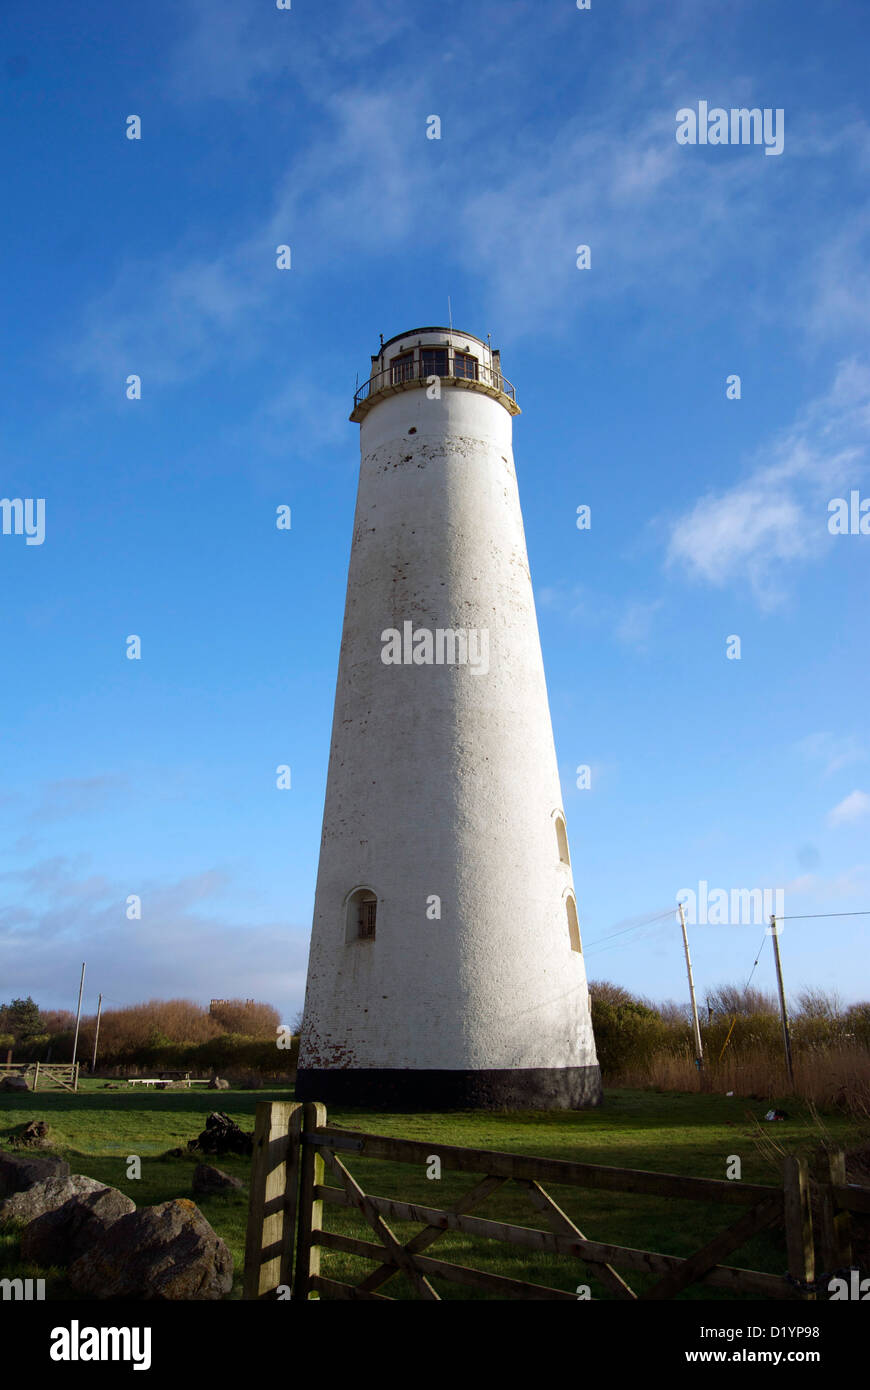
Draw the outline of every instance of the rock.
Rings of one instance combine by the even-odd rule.
[[[48,1212],[52,1212],[74,1197],[104,1189],[105,1185],[82,1175],[51,1176],[53,1177],[12,1194],[0,1203],[0,1225],[13,1221],[28,1223]]]
[[[196,1139],[189,1142],[188,1146],[190,1150],[212,1155],[231,1153],[250,1155],[253,1149],[253,1135],[245,1132],[223,1112],[212,1112],[206,1119],[205,1128]]]
[[[43,1266],[65,1265],[82,1255],[103,1236],[118,1219],[136,1210],[135,1203],[119,1190],[96,1183],[93,1190],[81,1190],[57,1207],[38,1216],[27,1225],[21,1235],[21,1257]],[[66,1181],[71,1184],[93,1181],[76,1176]]]
[[[31,1148],[51,1148],[50,1127],[47,1121],[34,1120],[27,1123],[19,1133],[15,1136],[13,1141],[16,1145]]]
[[[65,1178],[70,1176],[69,1164],[53,1156],[42,1156],[38,1157],[18,1155],[0,1151],[0,1198],[22,1191],[53,1178]]]
[[[231,1290],[233,1270],[232,1255],[191,1200],[177,1199],[139,1210],[117,1219],[93,1246],[70,1264],[68,1275],[71,1286],[80,1295],[101,1299],[179,1300],[217,1300]]]
[[[0,1091],[9,1092],[23,1092],[31,1090],[25,1075],[8,1075],[0,1083]]]
[[[193,1192],[198,1195],[211,1195],[222,1192],[241,1189],[243,1185],[239,1179],[215,1167],[205,1164],[199,1164],[195,1169],[193,1177]]]
[[[214,1077],[209,1081],[207,1089],[218,1090],[225,1090],[230,1089],[229,1082],[222,1078],[218,1077]]]

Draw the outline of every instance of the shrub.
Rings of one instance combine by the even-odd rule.
[[[607,1002],[593,995],[591,1010],[592,1022],[599,1062],[603,1073],[611,1078],[626,1067],[636,1065],[647,1058],[667,1041],[668,1030],[660,1016],[651,1008],[633,999],[618,1003]]]

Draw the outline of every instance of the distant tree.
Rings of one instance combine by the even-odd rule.
[[[15,999],[4,1009],[3,1029],[13,1034],[17,1043],[25,1044],[45,1031],[38,1006],[31,997],[24,999]]]
[[[41,1025],[44,1031],[51,1035],[67,1032],[75,1028],[75,1012],[64,1009],[56,1010],[41,1010]]]

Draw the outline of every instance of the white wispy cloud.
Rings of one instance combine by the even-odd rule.
[[[78,371],[93,372],[118,394],[128,374],[140,375],[144,397],[155,386],[179,383],[208,369],[232,342],[235,361],[242,361],[256,349],[267,326],[264,310],[268,307],[275,257],[272,246],[251,241],[228,252],[130,263],[121,267],[110,285],[86,306],[79,338],[63,349],[63,355]]]
[[[793,426],[757,454],[750,474],[730,489],[708,494],[671,522],[666,564],[684,568],[691,577],[719,587],[735,582],[748,583],[762,607],[771,609],[783,601],[785,590],[781,568],[822,554],[827,540],[827,501],[863,470],[870,429],[870,367],[853,359],[840,363],[831,390],[804,410]]]
[[[264,402],[250,422],[245,422],[239,433],[239,443],[253,444],[286,459],[289,438],[303,438],[308,451],[346,442],[348,435],[348,418],[352,387],[342,391],[333,389],[314,378],[296,377],[293,382],[279,390],[273,397]]]
[[[638,651],[644,651],[652,638],[656,614],[663,608],[663,599],[637,599],[598,592],[585,585],[549,585],[535,591],[536,604],[542,612],[548,610],[570,620],[605,629],[620,643]]]
[[[870,795],[856,788],[828,813],[828,822],[832,827],[851,823],[864,817],[870,813]]]
[[[33,813],[32,819],[37,822],[65,819],[89,814],[103,809],[113,796],[127,785],[127,778],[112,774],[99,774],[90,777],[62,779],[44,784],[42,791],[42,800]]]
[[[278,11],[273,0],[266,5],[238,0],[186,0],[178,6],[184,30],[169,55],[166,77],[167,92],[181,103],[212,101],[251,102],[273,99],[273,83],[289,74],[302,89],[315,96],[338,68],[353,66],[412,27],[415,19],[404,0],[355,0],[352,6],[319,0],[316,16],[306,16],[299,5],[294,10]]]
[[[421,136],[394,118],[401,94],[353,88],[323,98],[321,133],[289,166],[272,192],[270,209],[243,240],[205,253],[180,249],[149,261],[138,258],[121,266],[111,283],[85,308],[81,334],[61,352],[76,370],[97,373],[116,394],[129,372],[142,376],[143,389],[186,381],[230,355],[236,368],[280,342],[293,341],[305,319],[293,278],[329,273],[337,258],[349,266],[360,253],[385,253],[411,234],[434,176],[430,164],[418,157]],[[293,268],[282,271],[275,266],[278,245],[291,245]],[[415,99],[409,88],[404,99]]]
[[[648,601],[630,601],[615,626],[615,635],[622,644],[644,651],[652,637],[655,615],[663,607],[663,601],[660,599]]]
[[[87,871],[84,861],[57,856],[2,875],[7,897],[18,896],[0,910],[0,976],[15,995],[60,999],[71,993],[83,958],[87,961],[88,979],[110,997],[129,1003],[152,997],[190,996],[203,1000],[240,993],[290,1008],[301,1001],[305,977],[308,932],[285,921],[254,925],[229,921],[208,904],[220,900],[230,880],[223,869],[212,869],[167,882],[147,882],[141,886],[142,920],[127,920],[125,909],[128,887]]]
[[[192,0],[183,10],[183,33],[167,58],[166,93],[180,103],[281,101],[303,103],[305,140],[281,167],[248,234],[222,243],[210,228],[207,253],[181,245],[160,260],[129,262],[91,306],[69,360],[115,381],[136,370],[154,383],[178,381],[205,370],[228,348],[241,361],[304,322],[294,298],[279,289],[273,247],[288,241],[309,278],[361,255],[386,255],[400,247],[419,257],[422,208],[432,263],[447,274],[457,264],[475,279],[487,313],[504,339],[547,330],[563,337],[593,304],[618,303],[636,310],[685,297],[707,318],[732,309],[732,280],[722,275],[723,256],[754,283],[749,313],[802,329],[813,342],[837,329],[857,333],[867,320],[861,306],[870,286],[860,212],[845,230],[823,223],[832,200],[825,196],[838,155],[857,161],[870,149],[868,125],[858,120],[789,126],[789,150],[801,177],[773,181],[770,160],[737,157],[705,162],[675,144],[674,111],[685,99],[684,58],[705,36],[690,3],[663,22],[657,5],[633,3],[631,24],[642,27],[655,62],[638,57],[636,38],[626,39],[626,65],[611,64],[594,95],[561,116],[517,126],[516,103],[546,77],[515,29],[537,23],[535,6],[514,4],[509,25],[502,6],[493,6],[493,26],[505,25],[505,42],[487,45],[480,55],[450,40],[424,47],[402,0],[357,0],[354,6],[322,5],[315,25],[302,15],[228,0]],[[781,277],[780,222],[810,207],[820,231],[795,258],[787,285]],[[794,515],[786,504],[757,525],[756,550],[771,535],[786,559]],[[488,93],[486,126],[464,120],[469,78]],[[554,32],[576,43],[585,15],[549,16]],[[446,118],[443,142],[426,142],[422,124],[433,109]],[[751,100],[752,81],[742,75],[730,86],[732,100]],[[579,243],[592,246],[592,271],[578,271],[574,251]],[[722,530],[731,533],[737,520],[722,513]],[[674,62],[663,77],[663,53]]]
[[[826,876],[810,873],[805,873],[783,884],[786,894],[799,894],[820,907],[831,900],[859,902],[866,897],[870,872],[870,864],[857,864],[846,869],[839,873]]]
[[[823,775],[828,776],[848,765],[867,760],[867,749],[853,736],[836,735],[828,731],[820,731],[807,736],[796,744],[797,751],[811,761],[823,764]]]

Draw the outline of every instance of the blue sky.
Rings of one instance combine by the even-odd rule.
[[[346,419],[379,337],[447,319],[497,345],[522,407],[513,435],[589,974],[662,999],[686,996],[679,932],[671,920],[622,932],[670,907],[680,887],[784,888],[787,915],[870,909],[870,774],[867,702],[869,536],[828,533],[828,501],[870,491],[866,454],[870,417],[870,143],[866,75],[870,14],[862,0],[724,5],[626,0],[578,11],[572,0],[410,6],[403,0],[295,0],[289,12],[261,0],[153,0],[135,12],[103,1],[46,12],[9,0],[0,19],[4,293],[0,497],[45,499],[45,543],[0,534],[0,998],[31,994],[46,1006],[74,1006],[81,960],[88,960],[85,1007],[157,996],[266,998],[290,1018],[302,1001],[358,460],[358,429]],[[837,989],[846,1002],[870,996],[866,917],[789,921],[782,941],[787,987]],[[783,109],[785,147],[677,145],[674,113],[698,105]],[[698,991],[748,976],[764,932],[754,926],[697,926],[691,935]],[[768,943],[752,982],[773,986]],[[276,269],[277,245],[292,246],[292,270]],[[127,635],[142,637],[142,660],[126,660]],[[277,765],[292,766],[292,789],[275,788]],[[292,507],[292,530],[275,529],[278,505]],[[142,896],[142,920],[126,920],[129,894]],[[142,140],[125,138],[128,114],[142,118]],[[575,787],[577,765],[592,767],[591,789]],[[129,374],[141,376],[141,401],[124,395]],[[577,245],[591,246],[591,269],[577,270]],[[730,373],[741,376],[741,399],[725,399]],[[578,505],[592,507],[590,530],[575,527]],[[441,116],[441,140],[425,138],[429,115]],[[726,659],[728,636],[741,637],[741,660]]]

